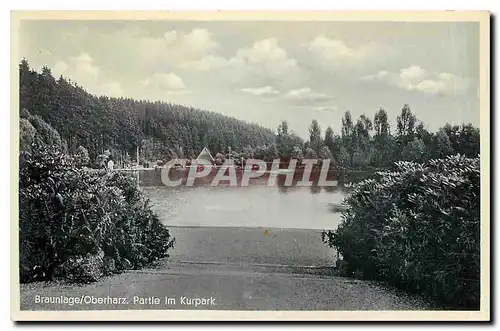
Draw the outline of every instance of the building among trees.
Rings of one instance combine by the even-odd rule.
[[[215,160],[211,154],[209,149],[206,147],[204,147],[202,151],[200,153],[197,158],[197,160],[205,160],[209,161],[213,163]]]

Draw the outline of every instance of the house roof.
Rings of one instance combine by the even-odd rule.
[[[214,159],[209,150],[207,147],[204,147],[203,149],[198,156],[197,159],[198,160],[202,159],[211,161],[212,163],[214,160]]]

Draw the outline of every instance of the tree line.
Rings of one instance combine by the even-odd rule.
[[[314,157],[325,158],[331,155],[338,166],[352,169],[385,168],[391,167],[397,161],[408,161],[425,162],[431,159],[443,158],[449,155],[460,154],[473,158],[478,156],[480,152],[480,130],[471,124],[452,125],[447,123],[436,132],[429,132],[424,125],[411,110],[409,105],[404,105],[397,117],[395,130],[391,130],[386,110],[381,109],[375,114],[373,121],[363,114],[354,123],[350,111],[346,111],[342,119],[340,134],[335,134],[331,126],[327,127],[323,135],[317,120],[312,121],[309,131],[309,139],[304,144],[305,155]],[[280,127],[288,127],[283,122]],[[297,148],[295,153],[300,152]]]
[[[396,161],[408,161],[425,162],[431,159],[443,158],[449,155],[460,154],[471,158],[478,157],[480,150],[480,130],[471,124],[452,125],[447,123],[436,132],[429,132],[413,113],[408,105],[404,105],[397,118],[395,130],[391,130],[386,110],[380,109],[375,115],[373,121],[363,114],[354,123],[350,111],[346,111],[342,119],[340,133],[335,133],[329,125],[323,133],[318,121],[314,119],[309,127],[309,138],[305,141],[289,130],[288,124],[285,120],[278,126],[274,144],[261,146],[253,150],[252,156],[270,161],[277,156],[283,160],[308,158],[331,159],[338,167],[363,170],[377,168],[391,168]],[[245,157],[252,152],[248,150],[244,152]]]
[[[43,67],[40,73],[30,68],[29,64],[24,58],[19,65],[20,83],[20,110],[27,109],[32,116],[38,116],[53,127],[65,142],[69,153],[74,154],[80,146],[86,149],[91,160],[95,160],[107,150],[117,157],[135,159],[136,148],[140,147],[142,159],[151,161],[159,159],[179,157],[184,158],[195,158],[206,145],[211,151],[224,151],[229,145],[237,151],[249,146],[253,147],[273,143],[274,133],[270,129],[210,111],[201,110],[165,102],[139,101],[128,98],[120,98],[98,97],[87,92],[81,86],[63,77],[55,79],[48,67]]]
[[[70,154],[78,155],[94,164],[100,164],[110,153],[126,164],[136,157],[136,148],[140,149],[141,163],[163,161],[178,158],[195,158],[205,145],[214,154],[217,163],[221,163],[225,158],[246,159],[251,157],[270,161],[278,157],[283,160],[310,158],[331,159],[336,166],[349,169],[391,168],[395,161],[414,161],[421,162],[458,153],[470,157],[477,157],[479,153],[479,129],[470,124],[452,125],[446,124],[436,132],[429,132],[408,105],[404,105],[397,119],[395,128],[390,127],[387,112],[381,108],[372,119],[362,114],[355,122],[350,111],[346,111],[340,124],[340,132],[336,133],[329,125],[324,132],[317,121],[313,120],[310,126],[308,139],[304,140],[293,132],[286,121],[281,122],[275,133],[267,128],[213,112],[164,102],[139,101],[128,98],[97,97],[88,93],[81,87],[62,76],[56,80],[47,67],[43,67],[40,74],[30,68],[27,60],[22,60],[19,66],[20,80],[20,109],[27,110],[37,123],[42,120],[51,125],[58,133],[61,141]]]

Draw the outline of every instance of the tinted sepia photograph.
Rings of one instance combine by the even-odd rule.
[[[338,320],[411,319],[442,320],[490,320],[489,183],[489,12],[369,13],[301,12],[152,13],[126,12],[12,12],[13,158],[12,273],[12,317],[18,320],[148,320]]]

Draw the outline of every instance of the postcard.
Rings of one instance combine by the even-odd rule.
[[[12,11],[12,87],[11,224],[11,319],[18,321],[189,321],[381,321],[490,321],[490,61],[490,15],[487,11],[397,12],[283,12]]]

